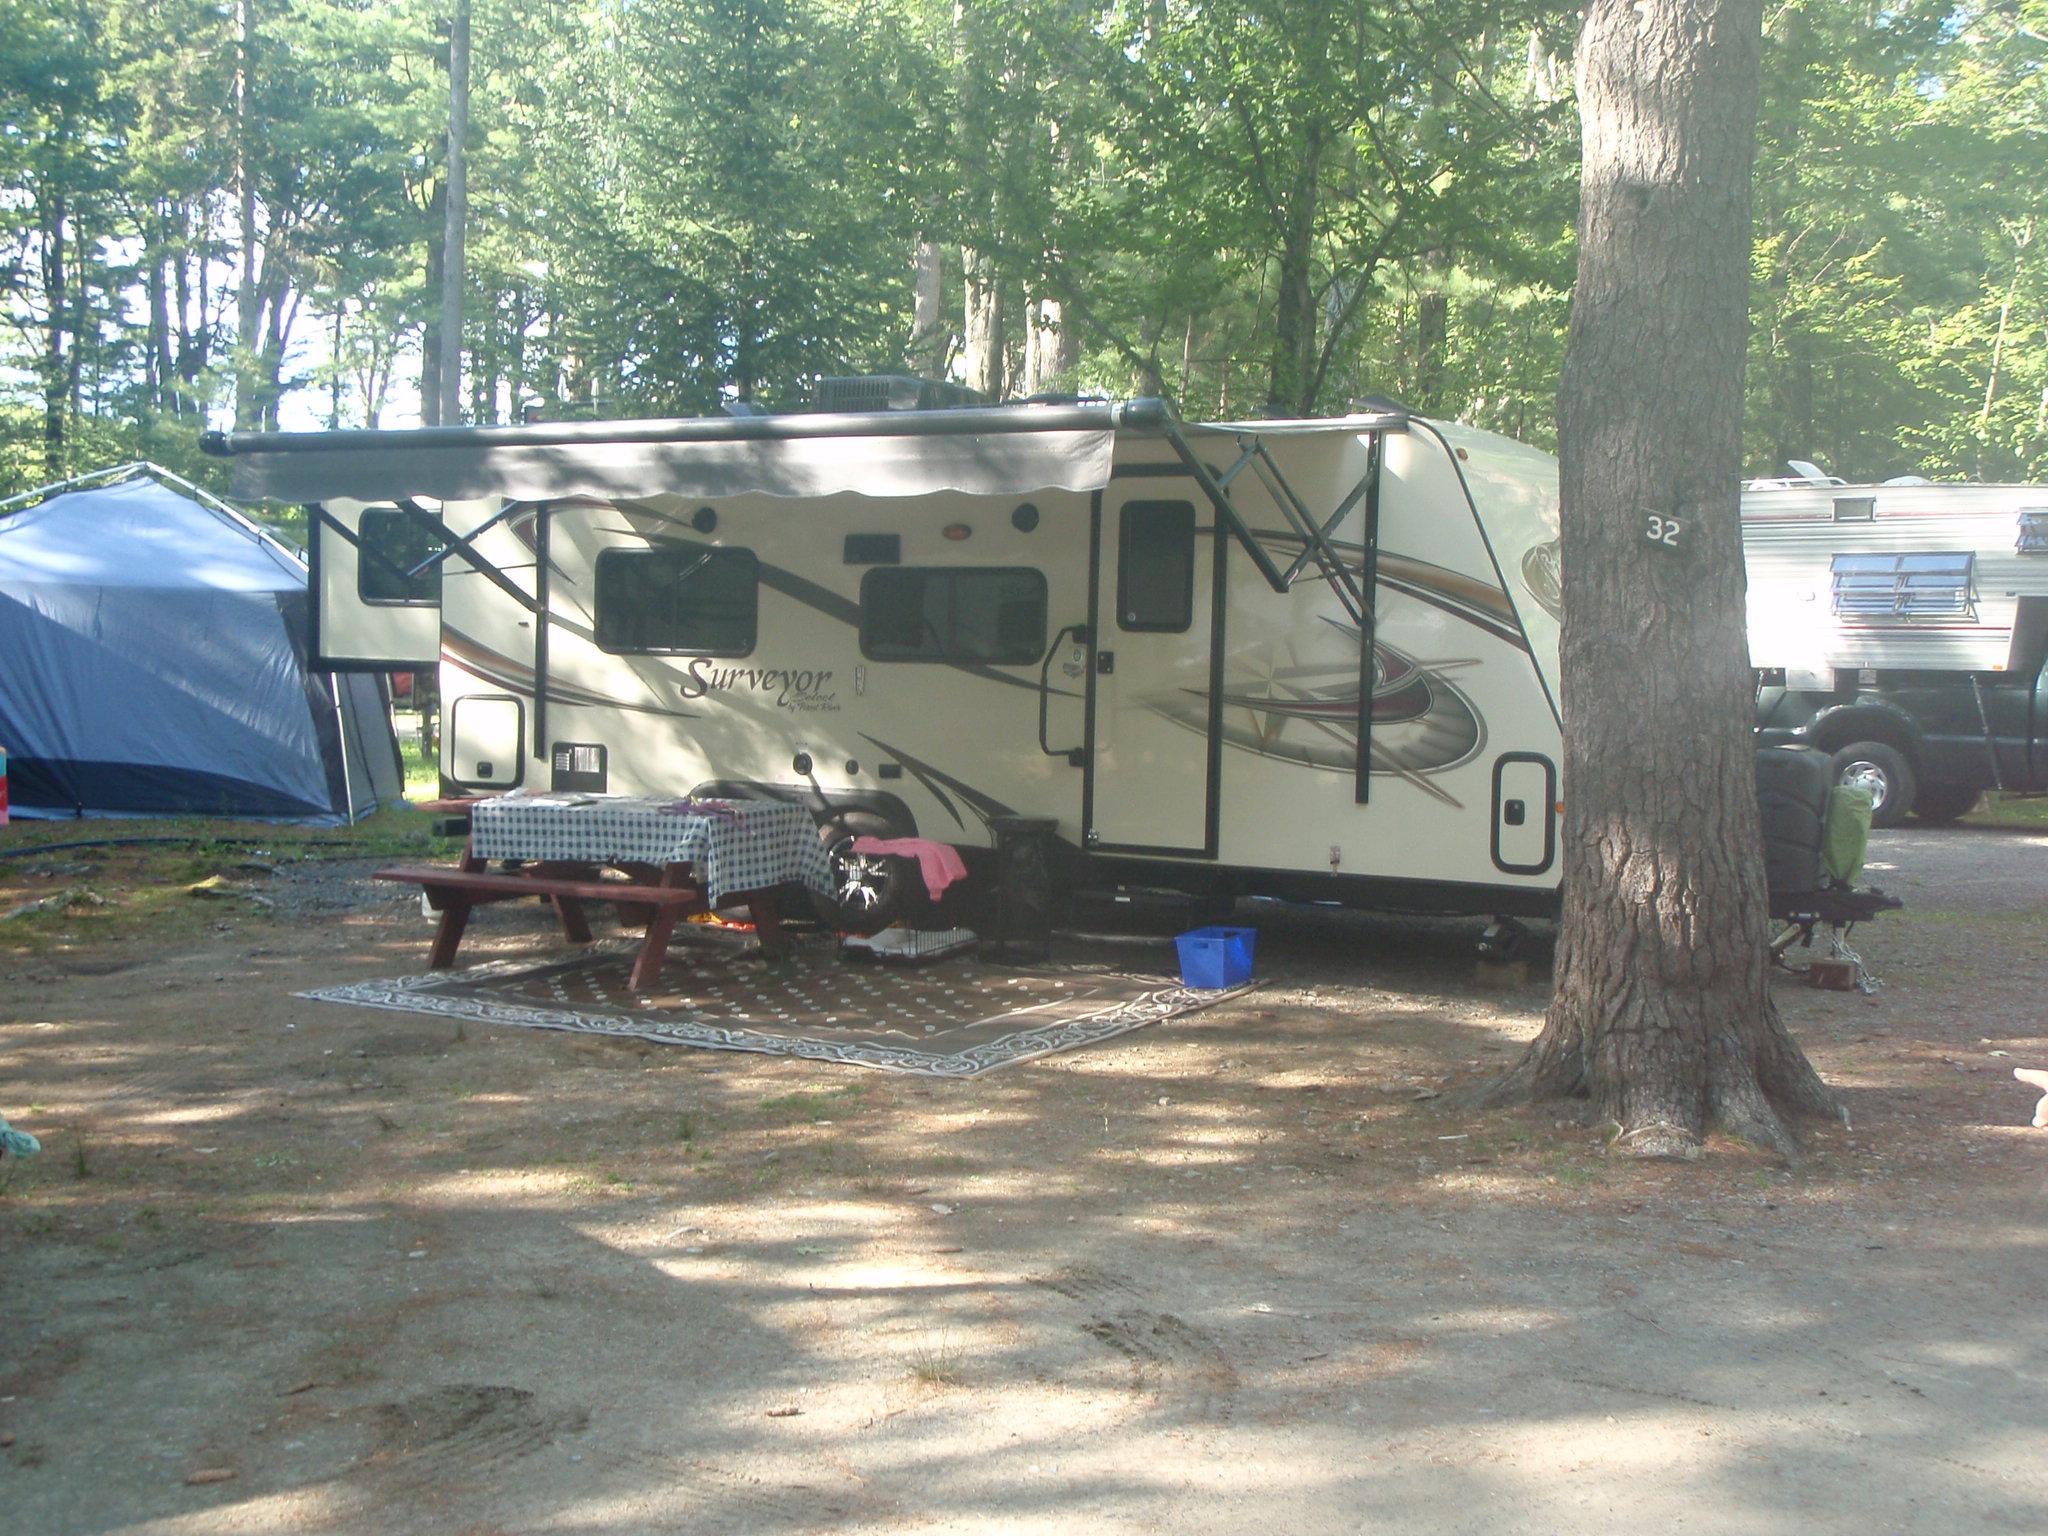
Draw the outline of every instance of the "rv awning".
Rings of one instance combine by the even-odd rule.
[[[341,498],[372,503],[410,497],[446,501],[497,498],[531,502],[580,496],[619,500],[662,493],[712,500],[750,494],[797,498],[852,492],[875,497],[911,497],[949,490],[988,496],[1099,489],[1108,483],[1120,406],[1077,406],[862,415],[746,418],[322,433],[209,433],[208,451],[235,459],[232,495],[304,503]]]

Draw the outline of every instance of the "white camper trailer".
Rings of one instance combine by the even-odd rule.
[[[884,902],[880,869],[844,851],[857,832],[921,836],[977,854],[1028,817],[1052,831],[1062,882],[1099,888],[1161,884],[1226,899],[1247,893],[1509,917],[1555,910],[1559,751],[1555,467],[1550,457],[1501,438],[1388,410],[1336,419],[1193,425],[1143,401],[384,432],[217,435],[208,446],[235,459],[235,493],[309,503],[321,664],[385,668],[440,661],[443,780],[453,789],[769,796],[806,802],[839,850],[849,904]]]
[[[1877,825],[1893,825],[1910,812],[1938,821],[1964,814],[1986,788],[2048,789],[2048,486],[1907,484],[1849,485],[1816,475],[1756,483],[1743,495],[1742,520],[1748,578],[1750,654],[1760,676],[1759,723],[1767,742],[1817,747],[1834,755],[1840,777],[1872,789]]]

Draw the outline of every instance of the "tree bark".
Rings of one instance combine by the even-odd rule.
[[[447,164],[441,300],[441,335],[438,420],[444,425],[460,424],[462,413],[463,302],[466,273],[466,232],[467,204],[466,145],[468,134],[470,43],[469,0],[456,0],[455,13],[449,25],[450,108],[447,135]]]
[[[1442,399],[1449,340],[1449,296],[1438,287],[1429,287],[1417,295],[1415,394],[1421,408],[1442,415],[1458,414]],[[1424,268],[1430,280],[1440,280],[1443,261],[1442,252],[1425,253]]]
[[[1697,1156],[1703,1136],[1716,1128],[1788,1154],[1797,1147],[1788,1116],[1837,1113],[1836,1104],[1778,1018],[1767,989],[1768,916],[1754,784],[1753,687],[1746,656],[1739,491],[1752,158],[1761,25],[1759,0],[1590,0],[1579,55],[1584,136],[1578,274],[1559,398],[1564,596],[1562,679],[1564,738],[1563,912],[1554,997],[1543,1032],[1497,1092],[1589,1097],[1594,1115],[1618,1125],[1622,1146],[1644,1155]],[[1651,515],[1680,526],[1672,545],[1648,538]]]
[[[1305,416],[1313,413],[1317,315],[1314,291],[1314,241],[1322,142],[1319,135],[1311,135],[1277,212],[1280,242],[1275,274],[1275,315],[1268,396],[1268,411],[1279,416]]]
[[[1001,400],[1007,384],[1006,363],[1008,320],[999,270],[994,260],[971,248],[962,248],[966,320],[965,333],[966,384],[992,400]]]
[[[170,246],[168,221],[159,214],[152,219],[152,236],[156,244],[147,266],[147,292],[148,314],[146,376],[150,399],[155,412],[168,417],[177,410],[170,336],[169,289],[166,257],[161,253]]]
[[[44,472],[52,482],[63,478],[66,467],[70,358],[77,350],[79,338],[73,333],[67,260],[66,225],[70,215],[69,203],[61,189],[41,196],[42,282],[47,313],[42,359]]]
[[[1065,321],[1064,309],[1060,299],[1039,298],[1026,302],[1026,330],[1022,393],[1027,397],[1065,389],[1070,374],[1078,363],[1078,346]]]
[[[253,431],[259,424],[254,366],[260,316],[259,247],[253,146],[256,130],[252,121],[253,59],[252,23],[248,0],[237,0],[235,7],[236,51],[233,84],[233,173],[237,197],[240,272],[237,294],[235,385],[235,429]]]
[[[914,297],[912,334],[906,355],[913,373],[924,378],[936,380],[945,378],[951,335],[945,312],[943,249],[937,242],[920,238],[913,255]]]
[[[429,308],[422,322],[420,396],[421,426],[432,427],[441,425],[442,374],[442,314],[437,303]],[[429,206],[429,233],[426,245],[424,284],[428,292],[438,295],[443,287],[447,188],[444,180],[434,191]]]

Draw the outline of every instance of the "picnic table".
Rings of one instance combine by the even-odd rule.
[[[622,919],[647,925],[629,982],[635,992],[654,987],[677,918],[739,903],[748,908],[764,951],[775,956],[784,950],[777,895],[784,886],[804,886],[830,898],[834,889],[830,865],[811,813],[801,805],[765,800],[694,800],[540,792],[516,793],[459,803],[471,818],[468,844],[460,864],[397,866],[377,871],[374,878],[418,884],[442,914],[428,962],[431,969],[451,968],[475,905],[530,896],[550,899],[571,942],[589,942],[586,902],[613,902]]]

